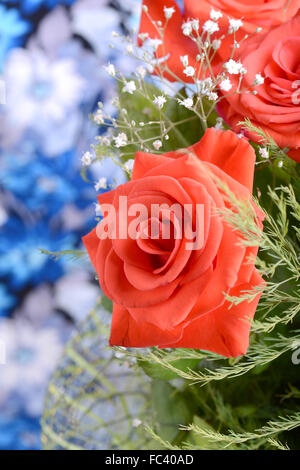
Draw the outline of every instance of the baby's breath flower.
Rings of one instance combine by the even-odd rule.
[[[218,50],[220,48],[221,44],[221,40],[217,39],[216,39],[212,41],[212,47],[214,50]]]
[[[220,89],[226,92],[230,90],[232,87],[232,85],[230,80],[228,77],[222,81],[221,82],[219,85]]]
[[[179,99],[177,99],[178,103],[183,106],[187,108],[187,109],[191,109],[193,106],[193,99],[191,98],[187,98],[183,100]]]
[[[138,66],[137,68],[137,72],[140,76],[143,80],[147,72],[145,68],[142,66]]]
[[[153,142],[153,147],[157,150],[159,150],[162,146],[162,142],[159,140],[157,140]]]
[[[92,156],[91,152],[88,151],[84,153],[81,159],[81,161],[82,165],[86,167],[90,165],[92,163],[93,159],[93,154]]]
[[[222,18],[223,14],[219,11],[217,11],[213,9],[212,9],[210,13],[210,17],[213,21],[217,21],[218,19]]]
[[[137,418],[134,418],[132,422],[132,426],[135,428],[141,425],[142,423],[143,422],[139,419]]]
[[[199,30],[199,21],[198,19],[194,19],[191,21],[192,27],[195,31],[197,31]]]
[[[115,146],[118,148],[122,147],[127,145],[128,141],[127,140],[127,135],[124,133],[119,133],[118,135],[113,137],[113,139],[115,142]]]
[[[165,6],[164,7],[164,11],[165,17],[166,19],[170,19],[173,15],[175,13],[175,9],[173,7],[169,7],[169,8]]]
[[[129,159],[129,160],[125,162],[124,166],[127,171],[130,172],[133,170],[134,163],[134,159]]]
[[[278,167],[281,168],[283,167],[283,162],[281,159],[278,163]]]
[[[103,111],[100,109],[98,109],[94,115],[94,120],[96,124],[100,125],[104,123],[104,118]]]
[[[222,130],[224,129],[223,120],[221,117],[218,117],[216,120],[216,125],[214,126],[216,130]]]
[[[182,31],[185,36],[190,36],[192,32],[192,23],[189,21],[182,23]]]
[[[207,34],[212,34],[218,31],[219,29],[219,27],[217,23],[211,20],[207,20],[204,24],[203,27],[203,31],[209,33]]]
[[[235,32],[239,30],[239,28],[243,26],[243,22],[241,20],[229,19],[229,25],[230,23],[229,29],[229,33],[231,33]]]
[[[124,92],[126,92],[130,94],[134,94],[133,93],[136,89],[136,87],[135,82],[131,80],[132,81],[126,82],[126,83],[122,90]]]
[[[126,50],[128,54],[132,55],[134,51],[133,45],[132,44],[128,44],[126,47]]]
[[[159,96],[158,96],[154,98],[153,103],[160,109],[162,109],[167,100],[166,99],[163,95]]]
[[[239,62],[234,61],[236,60],[230,59],[229,61],[224,64],[224,66],[230,75],[231,74],[239,74],[243,68],[243,65]]]
[[[96,191],[99,191],[101,189],[106,189],[107,187],[107,179],[105,177],[101,177],[95,184],[94,187]]]
[[[267,148],[265,147],[261,147],[263,148],[259,148],[259,154],[260,154],[262,158],[267,159],[269,158],[269,152]]]
[[[264,83],[264,77],[261,77],[263,76],[259,73],[260,74],[256,74],[255,77],[254,85],[260,85]]]
[[[180,56],[180,59],[184,67],[187,67],[189,62],[188,55],[183,55],[185,56]]]
[[[107,73],[112,76],[115,76],[116,73],[114,65],[110,63],[108,63],[108,65],[104,67]]]
[[[145,41],[149,36],[149,33],[140,33],[139,32],[138,37],[141,41]]]
[[[208,94],[208,99],[212,101],[217,101],[218,97],[218,94],[214,92],[212,92]]]
[[[156,49],[162,44],[162,40],[158,39],[151,39],[150,37],[149,42],[150,48],[151,46],[154,50],[158,50]]]
[[[195,74],[195,68],[191,66],[187,66],[183,71],[184,74],[188,77],[193,77]]]

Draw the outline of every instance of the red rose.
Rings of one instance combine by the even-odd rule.
[[[173,8],[175,12],[169,21],[164,34],[164,44],[157,48],[157,58],[167,57],[166,63],[171,73],[164,72],[164,75],[171,81],[177,80],[173,74],[185,82],[194,82],[184,74],[180,56],[189,55],[189,65],[197,68],[196,56],[200,53],[196,43],[182,33],[182,23],[191,19],[198,19],[200,23],[199,33],[201,34],[203,24],[210,19],[211,10],[220,11],[223,16],[217,20],[219,30],[211,35],[211,39],[217,39],[225,35],[220,47],[214,56],[213,63],[216,72],[220,71],[224,62],[230,58],[233,44],[233,35],[228,35],[229,19],[241,19],[243,24],[235,34],[235,38],[238,42],[247,34],[255,32],[259,27],[266,32],[296,16],[300,8],[299,0],[267,0],[263,2],[259,0],[250,1],[240,0],[184,0],[184,13],[182,14],[175,0],[143,0],[143,5],[149,9],[147,13],[142,10],[139,33],[147,33],[151,39],[160,39],[159,32],[150,20],[159,21],[164,25],[166,20],[164,13],[164,7]]]
[[[99,277],[102,290],[114,303],[110,344],[131,347],[143,347],[150,346],[198,348],[216,352],[227,357],[244,354],[248,347],[250,324],[249,319],[254,316],[259,296],[249,303],[245,301],[231,308],[223,293],[236,296],[243,291],[262,285],[263,281],[254,266],[257,247],[246,248],[241,242],[239,234],[224,220],[217,210],[225,207],[225,198],[215,179],[222,180],[239,199],[251,200],[255,156],[254,151],[245,139],[240,139],[231,131],[221,132],[212,128],[207,130],[201,141],[187,149],[160,155],[137,152],[131,181],[99,196],[100,204],[110,204],[116,210],[118,230],[125,220],[125,237],[98,239],[106,224],[111,235],[117,228],[103,219],[97,228],[83,238],[84,243]],[[167,204],[167,208],[156,222],[159,230],[166,221],[171,221],[172,229],[170,239],[163,239],[159,236],[133,239],[128,236],[129,226],[133,219],[127,217],[133,204],[142,204],[148,208],[157,203]],[[185,234],[179,239],[174,235],[180,222],[178,214],[168,209],[175,204],[194,208],[198,205],[203,205],[203,242],[198,249],[188,249]],[[142,232],[149,226],[150,220],[145,218],[138,223]],[[120,196],[126,196],[128,206],[125,213],[121,207]],[[260,227],[263,216],[260,210],[255,206]]]
[[[242,94],[236,94],[228,96],[219,103],[218,110],[223,117],[236,131],[240,130],[238,123],[248,117],[253,124],[271,135],[279,146],[290,148],[289,156],[300,163],[300,52],[300,51],[300,16],[276,28],[262,37],[253,38],[246,43],[241,51],[239,58],[247,70],[243,82],[246,89],[254,83],[256,74],[260,73],[265,79],[263,84],[255,87],[256,95],[248,93]],[[248,134],[251,139],[256,141],[260,138],[255,134]],[[231,76],[231,81],[237,85],[237,79]],[[230,94],[234,91],[233,87]]]

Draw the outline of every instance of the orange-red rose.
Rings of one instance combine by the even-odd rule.
[[[290,148],[289,156],[300,163],[300,27],[300,15],[261,37],[254,38],[246,43],[242,49],[239,58],[247,70],[244,80],[244,87],[248,88],[254,82],[256,74],[261,73],[265,79],[264,84],[255,87],[256,95],[248,93],[231,95],[234,89],[230,90],[230,95],[221,101],[219,105],[219,112],[224,118],[235,130],[239,130],[238,122],[243,121],[245,117],[249,118],[254,125],[261,128],[272,136],[279,146]],[[259,139],[258,135],[250,133],[249,137],[255,141]],[[231,75],[231,80],[237,84],[237,80]]]
[[[171,72],[185,82],[192,81],[184,75],[180,56],[189,55],[190,65],[197,67],[196,57],[199,51],[195,43],[189,38],[183,35],[181,26],[183,22],[193,18],[200,20],[200,35],[203,23],[210,18],[210,10],[220,11],[223,16],[218,20],[219,30],[210,37],[214,39],[226,36],[214,57],[213,64],[216,71],[220,71],[220,66],[231,56],[233,41],[233,35],[227,35],[229,27],[229,19],[239,19],[243,20],[243,26],[235,33],[235,37],[238,42],[247,34],[254,33],[257,28],[262,28],[263,33],[287,21],[297,15],[300,10],[299,0],[251,0],[184,0],[184,13],[182,14],[175,0],[143,0],[143,6],[148,7],[148,14],[142,11],[140,24],[139,33],[147,33],[151,39],[160,39],[159,33],[150,20],[159,21],[163,24],[165,23],[164,6],[174,8],[175,12],[169,21],[164,34],[164,44],[158,47],[157,54],[158,58],[168,57],[166,62]],[[177,79],[171,74],[165,73],[166,77],[172,81]]]
[[[250,324],[249,319],[253,318],[260,295],[251,302],[244,301],[231,308],[223,293],[235,296],[256,286],[261,286],[263,282],[254,265],[257,247],[246,248],[241,242],[239,234],[225,221],[218,210],[228,205],[216,179],[222,180],[239,199],[251,200],[255,156],[254,151],[245,139],[240,139],[231,131],[221,132],[212,128],[207,130],[202,140],[188,149],[157,155],[137,152],[131,181],[118,187],[114,190],[99,196],[100,204],[111,203],[123,222],[128,214],[120,213],[119,196],[127,196],[128,208],[137,203],[149,206],[154,203],[179,204],[204,205],[203,246],[197,250],[187,249],[186,240],[172,238],[168,240],[148,238],[134,240],[130,237],[99,240],[96,228],[82,239],[100,279],[100,284],[104,292],[114,303],[110,344],[131,347],[151,346],[197,348],[216,352],[227,357],[244,354],[248,347]],[[164,216],[175,225],[177,216],[166,211],[158,223],[164,223]],[[260,210],[255,206],[260,227],[263,216]],[[148,226],[149,220],[144,220],[141,225]]]

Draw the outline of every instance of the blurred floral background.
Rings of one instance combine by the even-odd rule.
[[[0,340],[5,343],[6,364],[0,366],[0,449],[40,449],[40,419],[47,383],[66,342],[78,324],[96,303],[99,290],[89,264],[64,257],[55,261],[39,251],[43,249],[54,251],[81,247],[81,236],[89,231],[95,223],[96,190],[82,179],[80,159],[99,131],[87,116],[95,110],[99,99],[109,108],[114,95],[114,85],[103,66],[112,61],[125,74],[130,72],[130,59],[110,46],[112,31],[127,33],[138,24],[140,4],[138,0],[115,1],[102,0],[0,0],[0,77],[6,88],[6,102],[0,106]],[[96,183],[100,177],[105,177],[108,184],[122,179],[109,159],[93,168],[87,177]]]

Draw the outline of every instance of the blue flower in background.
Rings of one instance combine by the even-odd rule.
[[[8,290],[5,285],[0,285],[0,317],[6,315],[16,303],[16,300],[14,296],[10,294]]]
[[[18,10],[13,8],[14,9],[7,9],[4,5],[0,5],[0,70],[1,70],[5,56],[8,50],[14,47],[16,47],[22,44],[25,35],[31,30],[31,26],[29,22],[22,18]]]
[[[6,416],[0,415],[0,450],[38,450],[40,447],[40,423],[38,418],[34,418],[28,417],[25,413],[17,416]]]
[[[27,14],[31,14],[38,10],[39,8],[43,7],[52,8],[58,5],[62,4],[67,5],[71,5],[76,0],[18,0],[4,0],[4,3],[10,4],[14,3],[19,3],[21,8],[23,12]]]

